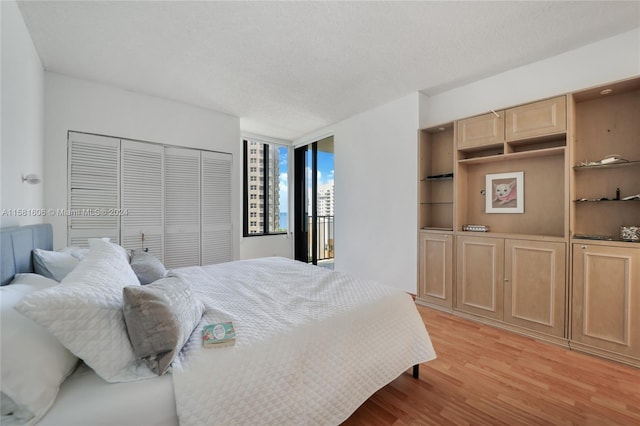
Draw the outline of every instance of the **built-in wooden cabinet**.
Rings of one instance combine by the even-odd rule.
[[[454,185],[454,157],[455,131],[453,123],[450,123],[420,131],[418,140],[419,166],[419,205],[418,209],[419,225],[419,269],[418,300],[440,307],[451,309],[453,305],[453,261]]]
[[[418,297],[422,300],[431,304],[449,308],[453,307],[452,289],[453,281],[453,234],[421,231],[419,239],[419,276]]]
[[[640,246],[631,244],[627,247],[604,245],[592,242],[574,243],[573,252],[572,324],[571,331],[571,340],[583,350],[634,364],[640,365]]]
[[[640,77],[581,91],[496,110],[437,127],[419,130],[419,223],[418,302],[450,310],[454,313],[569,347],[593,353],[640,367],[640,275],[638,255],[640,242],[621,240],[621,226],[640,226]],[[494,190],[488,182],[487,176],[523,172],[523,213],[498,212],[489,202]],[[468,231],[466,225],[486,225],[488,232]]]

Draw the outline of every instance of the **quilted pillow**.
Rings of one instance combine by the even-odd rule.
[[[145,285],[165,277],[167,273],[166,269],[159,259],[158,259],[150,253],[138,250],[132,250],[130,263],[132,268],[139,280],[140,284]]]
[[[167,277],[145,286],[132,286],[123,288],[124,305],[123,309],[129,337],[137,357],[145,360],[154,373],[161,375],[165,373],[190,336],[202,317],[204,310],[204,306],[201,301],[195,298],[190,286],[177,277]]]
[[[143,361],[137,360],[128,338],[122,310],[122,289],[127,286],[139,285],[137,278],[129,266],[127,252],[121,247],[100,239],[90,240],[90,251],[73,271],[69,273],[59,285],[27,296],[16,306],[17,310],[49,330],[68,349],[92,368],[105,380],[109,382],[129,381],[152,377],[153,373]]]
[[[11,284],[0,288],[0,320],[2,341],[0,346],[1,350],[1,370],[0,391],[2,414],[23,423],[31,419],[38,420],[55,400],[60,385],[76,365],[78,359],[63,346],[50,332],[15,310],[14,306],[26,296],[57,285],[57,281],[35,274],[17,274]]]

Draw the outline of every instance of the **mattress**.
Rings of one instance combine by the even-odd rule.
[[[170,374],[150,379],[125,383],[108,383],[99,377],[93,370],[81,363],[74,373],[62,384],[55,403],[37,426],[142,426],[177,426],[178,422],[175,405],[172,378]]]

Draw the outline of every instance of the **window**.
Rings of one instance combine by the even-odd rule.
[[[288,202],[287,181],[288,159],[288,146],[251,140],[244,140],[244,204],[243,220],[244,228],[243,232],[245,236],[264,235],[286,233],[288,229]]]

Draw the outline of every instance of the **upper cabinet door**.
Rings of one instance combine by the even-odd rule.
[[[495,113],[490,113],[457,121],[457,149],[465,149],[503,143],[505,138],[504,127],[504,111],[499,111]]]
[[[565,132],[566,130],[566,96],[562,96],[554,98],[532,103],[506,110],[506,140],[509,141]]]

